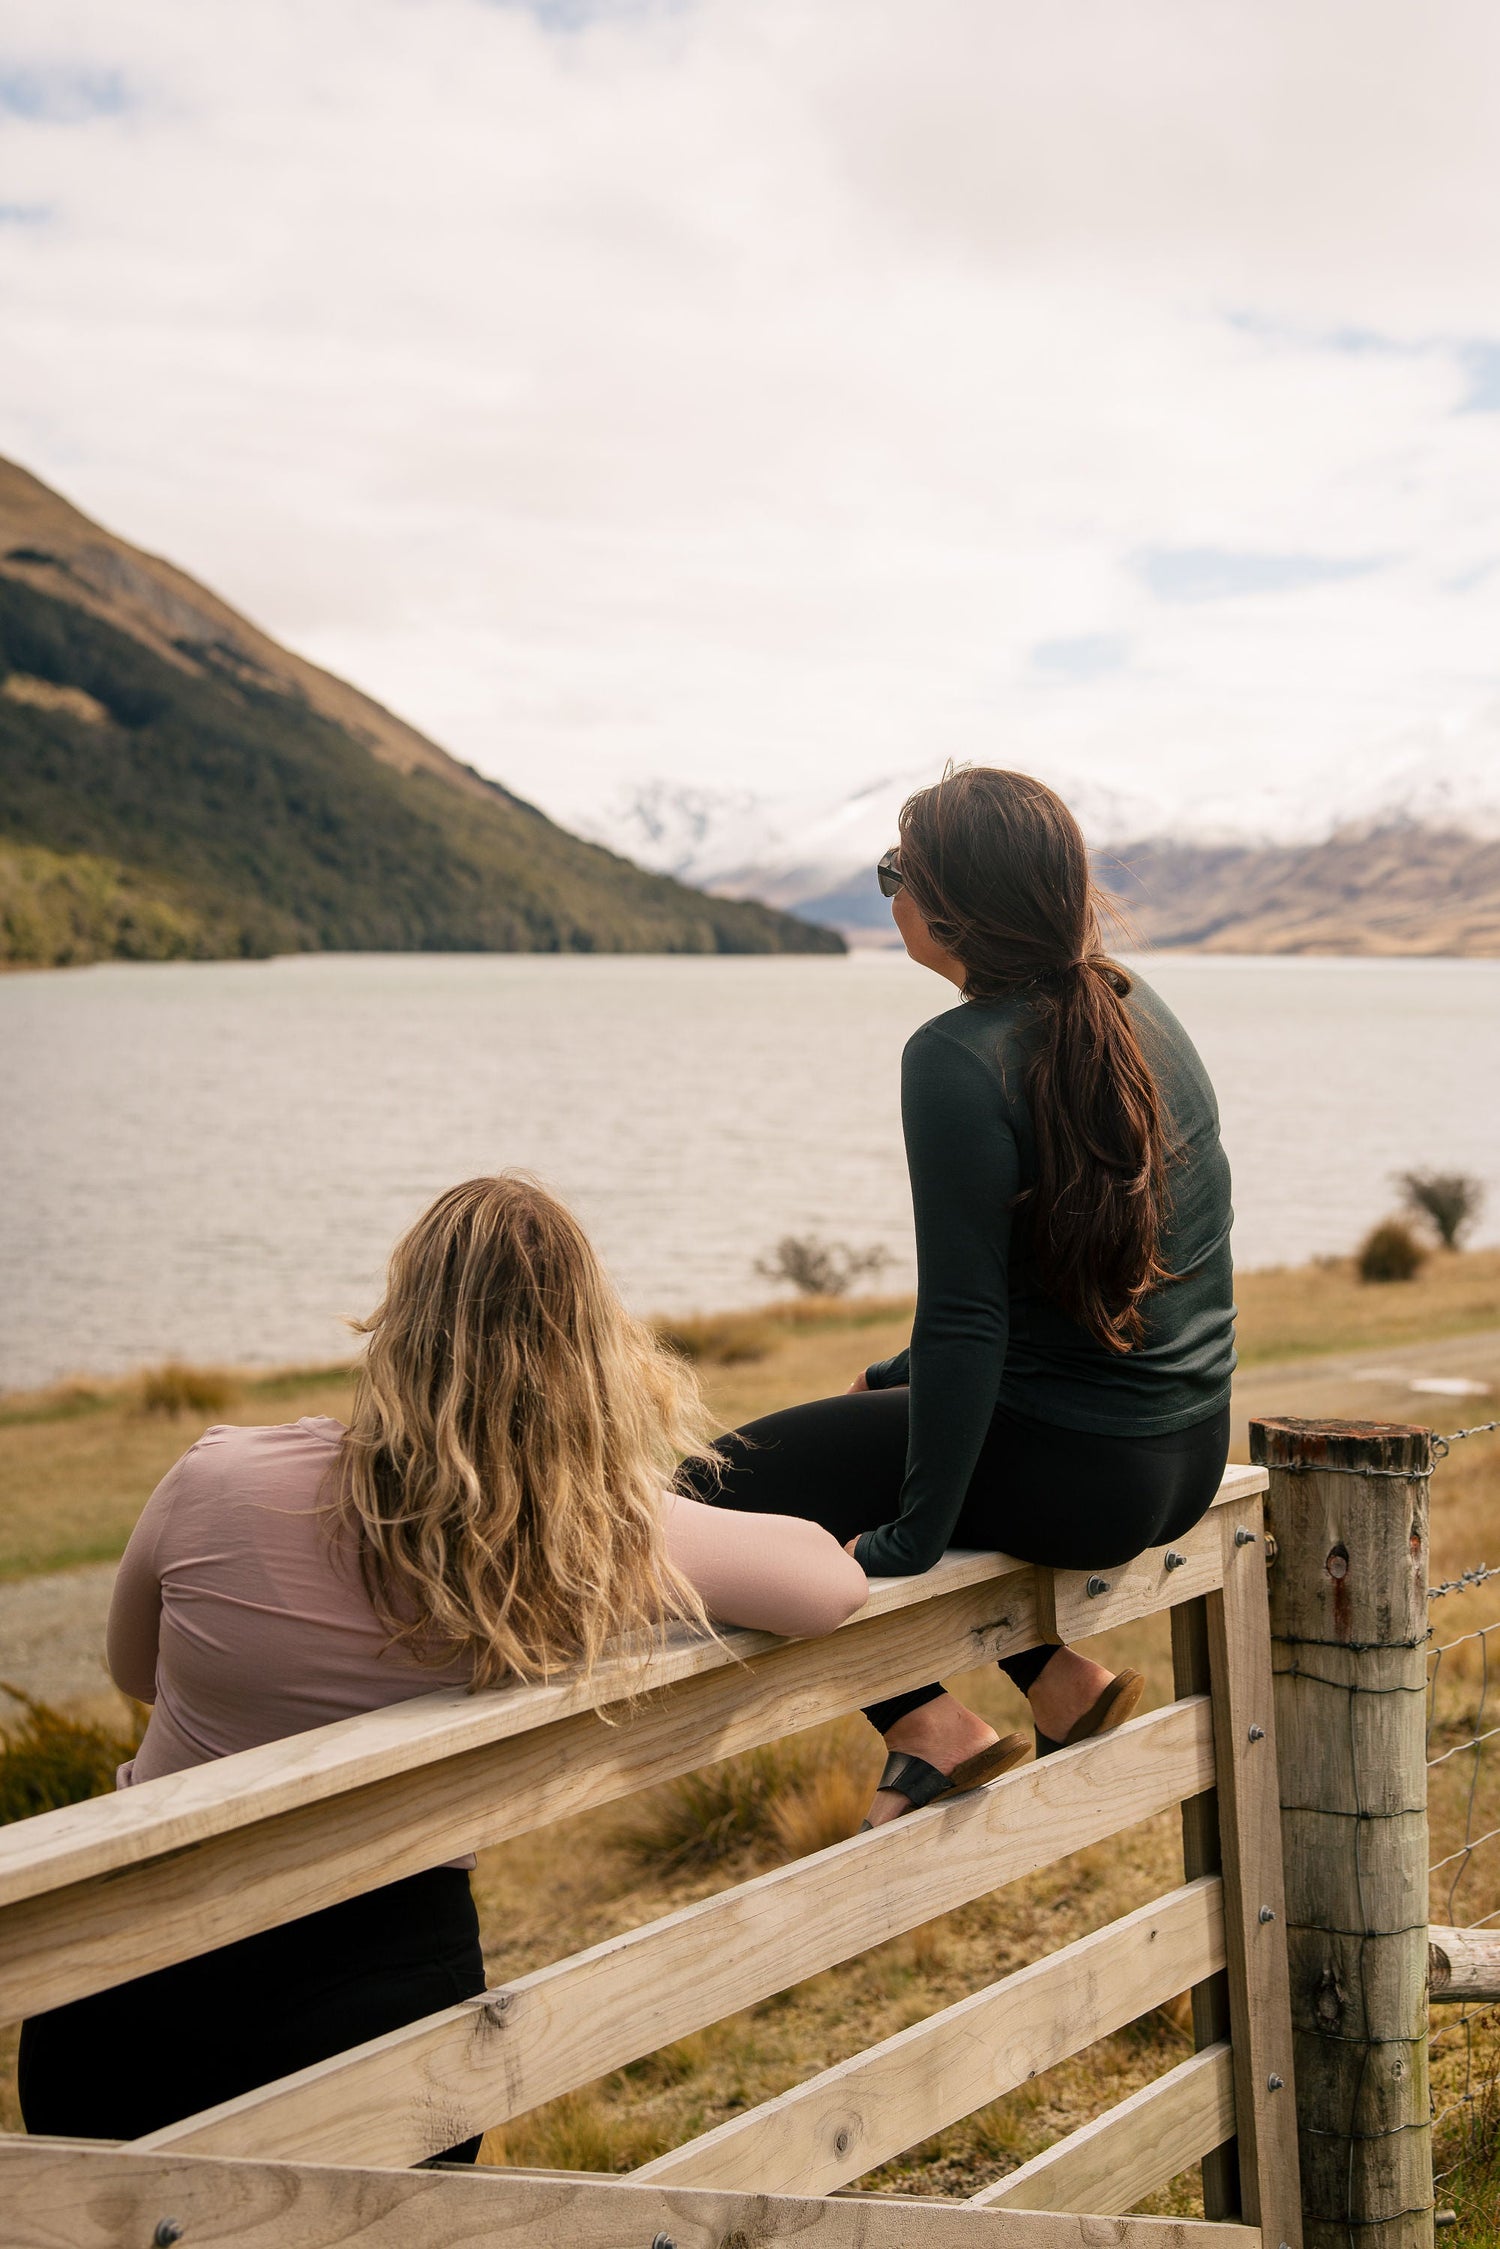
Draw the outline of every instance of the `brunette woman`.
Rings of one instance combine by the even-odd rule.
[[[445,1686],[495,1687],[592,1667],[612,1641],[648,1650],[674,1616],[802,1635],[829,1631],[864,1602],[865,1575],[823,1528],[717,1512],[666,1489],[683,1452],[710,1466],[691,1372],[623,1311],[576,1220],[535,1183],[504,1177],[475,1179],[441,1196],[394,1250],[384,1300],[372,1317],[350,1425],[315,1416],[281,1427],[213,1428],[176,1464],[149,1500],[121,1564],[107,1632],[111,1671],[123,1691],[154,1706],[143,1744],[119,1781],[130,1786]],[[129,2140],[480,1992],[485,1979],[465,1858],[29,2020],[22,2033],[19,2094],[31,2132]],[[473,2161],[477,2138],[447,2152]]]
[[[970,768],[910,798],[879,874],[908,953],[963,995],[910,1039],[903,1058],[902,1107],[916,1223],[919,1297],[909,1349],[859,1375],[850,1393],[769,1416],[725,1437],[722,1503],[822,1520],[874,1576],[925,1572],[953,1542],[1064,1569],[1107,1569],[1185,1533],[1211,1505],[1227,1456],[1233,1341],[1230,1186],[1213,1089],[1189,1037],[1150,986],[1104,954],[1085,841],[1069,810],[1049,788],[1017,772]],[[876,1825],[1024,1755],[935,1684],[869,1709],[891,1752],[870,1817]],[[1065,1649],[1037,1648],[1002,1664],[1030,1701],[1039,1754],[1118,1724],[1138,1705],[1143,1683]],[[710,1494],[704,1471],[690,1463],[683,1488]]]

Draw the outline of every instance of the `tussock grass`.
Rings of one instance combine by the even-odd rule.
[[[661,1786],[619,1830],[618,1841],[639,1866],[662,1877],[686,1869],[730,1864],[766,1843],[772,1832],[772,1808],[778,1791],[799,1768],[795,1746],[778,1744],[746,1753]]]
[[[659,1318],[651,1323],[660,1342],[686,1359],[703,1365],[732,1366],[752,1363],[768,1358],[778,1339],[774,1328],[768,1320],[747,1314],[687,1316],[673,1320]]]
[[[143,1371],[136,1379],[133,1397],[134,1411],[144,1415],[157,1415],[175,1419],[189,1413],[213,1413],[223,1410],[238,1393],[238,1380],[228,1369],[196,1366],[173,1360]]]
[[[662,1879],[684,1870],[734,1866],[743,1860],[801,1857],[853,1834],[867,1810],[875,1780],[872,1764],[874,1736],[856,1721],[841,1722],[722,1761],[651,1791],[614,1833],[619,1847],[636,1866]]]
[[[874,1778],[853,1761],[823,1764],[795,1782],[772,1801],[769,1813],[770,1835],[788,1860],[808,1856],[855,1833],[867,1813],[873,1792]]]
[[[19,1707],[21,1716],[0,1727],[0,1825],[113,1791],[117,1766],[134,1753],[145,1727],[139,1721],[129,1734],[71,1717],[1,1681],[0,1691]]]

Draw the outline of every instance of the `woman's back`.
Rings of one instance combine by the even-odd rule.
[[[328,1504],[344,1426],[329,1417],[308,1417],[287,1426],[210,1428],[154,1491],[122,1560],[110,1615],[108,1659],[122,1690],[155,1706],[142,1747],[118,1778],[126,1786],[471,1679],[472,1659],[423,1664],[380,1622],[359,1569],[350,1524]],[[719,1621],[804,1636],[830,1630],[861,1604],[866,1584],[857,1567],[817,1525],[728,1513],[664,1491],[664,1556]]]
[[[1039,1284],[1028,1244],[1038,1166],[1034,1127],[1026,1083],[1034,1035],[1032,1007],[1024,997],[991,1004],[963,1003],[923,1025],[908,1044],[903,1071],[903,1109],[930,1309],[936,1311],[950,1259],[971,1263],[975,1224],[986,1236],[1008,1303],[1000,1403],[1057,1426],[1141,1435],[1187,1426],[1222,1405],[1234,1366],[1230,1178],[1212,1085],[1188,1034],[1153,988],[1135,976],[1125,1004],[1158,1084],[1171,1144],[1160,1258],[1173,1276],[1142,1299],[1144,1335],[1127,1353],[1111,1349],[1062,1311]]]
[[[170,1471],[148,1502],[122,1562],[110,1619],[109,1654],[112,1673],[124,1690],[155,1706],[145,1739],[121,1783],[145,1780],[443,1687],[467,1683],[468,1664],[428,1667],[389,1642],[362,1582],[348,1531],[328,1512],[326,1487],[345,1430],[333,1418],[308,1417],[286,1426],[210,1428]]]

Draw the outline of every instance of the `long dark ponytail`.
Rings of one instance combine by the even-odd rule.
[[[1040,1287],[1063,1311],[1111,1350],[1127,1352],[1144,1336],[1142,1299],[1169,1274],[1159,1255],[1166,1203],[1167,1124],[1158,1088],[1125,1004],[1131,977],[1102,950],[1099,906],[1082,832],[1063,801],[1042,782],[992,767],[958,770],[907,800],[900,822],[901,882],[937,940],[965,968],[964,996],[976,1004],[1024,994],[1036,1011],[1037,1035],[1026,1081],[1037,1150],[1037,1182],[1028,1192],[1030,1253]]]

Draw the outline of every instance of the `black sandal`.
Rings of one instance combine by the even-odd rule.
[[[946,1797],[970,1792],[1024,1762],[1031,1750],[1025,1736],[1019,1732],[1008,1734],[945,1773],[913,1753],[891,1752],[883,1769],[876,1793],[888,1790],[907,1797],[909,1812]],[[873,1831],[873,1823],[866,1817],[858,1832]]]
[[[1133,1669],[1126,1669],[1114,1677],[1084,1714],[1076,1721],[1062,1740],[1055,1740],[1036,1728],[1035,1737],[1037,1758],[1049,1755],[1093,1736],[1113,1730],[1128,1720],[1139,1706],[1145,1687],[1144,1675]]]

